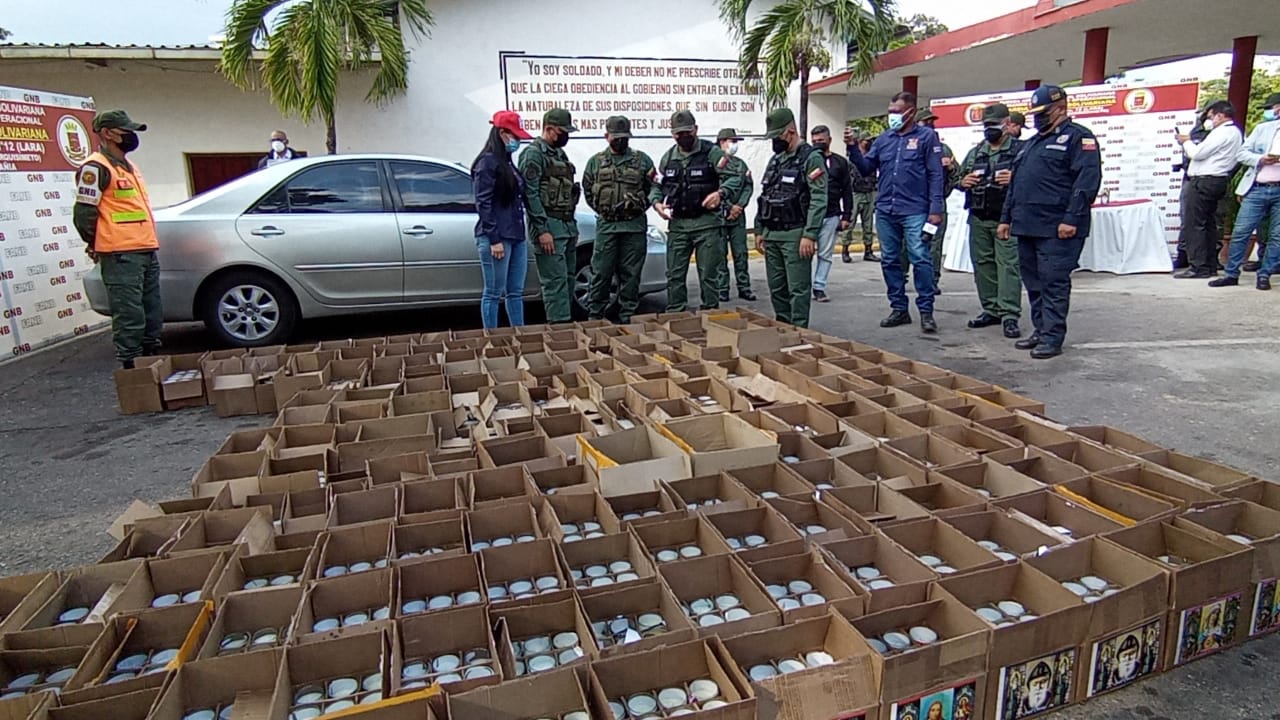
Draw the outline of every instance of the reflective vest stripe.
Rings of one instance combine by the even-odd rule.
[[[144,211],[123,211],[110,213],[110,217],[113,222],[142,222],[147,220],[149,215]]]
[[[138,192],[136,188],[127,188],[123,189],[116,189],[113,193],[115,197],[124,199],[125,198],[133,198],[138,196]]]

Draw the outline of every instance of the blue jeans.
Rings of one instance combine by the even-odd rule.
[[[891,309],[896,312],[905,312],[909,309],[902,255],[905,251],[912,265],[917,269],[913,274],[917,297],[916,304],[921,314],[932,314],[936,289],[936,276],[929,248],[923,237],[923,230],[928,215],[893,215],[877,212],[876,227],[880,237],[882,272],[886,283]],[[942,242],[940,237],[934,242]]]
[[[505,253],[501,261],[492,256],[488,237],[478,236],[476,242],[484,280],[484,286],[481,304],[481,315],[484,328],[488,329],[498,327],[499,317],[499,300],[505,297],[506,312],[511,326],[520,326],[524,324],[524,306],[523,295],[528,267],[527,242],[504,241]]]
[[[812,289],[814,291],[825,291],[832,266],[834,251],[839,230],[840,216],[832,216],[825,219],[820,230],[817,244],[816,261],[816,266]]]
[[[1228,263],[1225,272],[1227,277],[1238,278],[1245,260],[1249,237],[1259,228],[1263,219],[1270,215],[1269,238],[1266,247],[1266,253],[1258,273],[1258,278],[1267,278],[1280,271],[1280,243],[1275,240],[1280,237],[1280,186],[1253,186],[1244,197],[1237,214],[1230,244]]]

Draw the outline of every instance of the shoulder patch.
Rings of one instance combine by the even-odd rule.
[[[534,163],[527,163],[523,170],[523,174],[526,180],[531,181],[538,179],[540,176],[540,168]]]
[[[808,173],[808,177],[810,181],[814,181],[820,178],[824,175],[824,170],[821,168],[815,168]]]
[[[1096,151],[1098,147],[1096,140],[1091,138],[1083,138],[1081,141],[1081,149],[1084,151]]]
[[[722,156],[717,164],[717,169],[723,169],[727,167],[729,163],[729,155],[722,155]]]
[[[99,170],[87,165],[82,167],[78,174],[75,202],[95,206],[99,205],[101,198],[101,193],[98,185],[99,177]]]

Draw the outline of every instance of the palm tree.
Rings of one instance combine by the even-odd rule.
[[[782,0],[764,12],[748,28],[748,23],[752,0],[718,0],[720,15],[740,44],[740,73],[748,89],[763,93],[770,106],[785,102],[789,86],[798,79],[800,83],[799,131],[807,134],[808,83],[812,69],[827,70],[831,63],[830,46],[835,40],[839,47],[850,46],[850,83],[863,82],[873,75],[877,55],[889,47],[896,27],[895,0]]]
[[[228,12],[226,35],[220,66],[221,72],[236,86],[246,90],[256,87],[259,79],[283,114],[296,114],[309,123],[318,113],[327,126],[326,146],[329,154],[337,153],[335,106],[340,72],[361,69],[377,63],[377,71],[365,101],[382,103],[406,91],[408,59],[398,17],[403,17],[416,38],[427,36],[435,22],[424,0],[236,0]],[[253,54],[259,49],[266,49],[259,71]],[[278,11],[278,16],[268,24],[268,16]]]

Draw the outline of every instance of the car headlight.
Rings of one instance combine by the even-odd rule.
[[[663,245],[665,246],[668,242],[668,235],[658,227],[651,225],[647,227],[646,235],[648,242]]]

